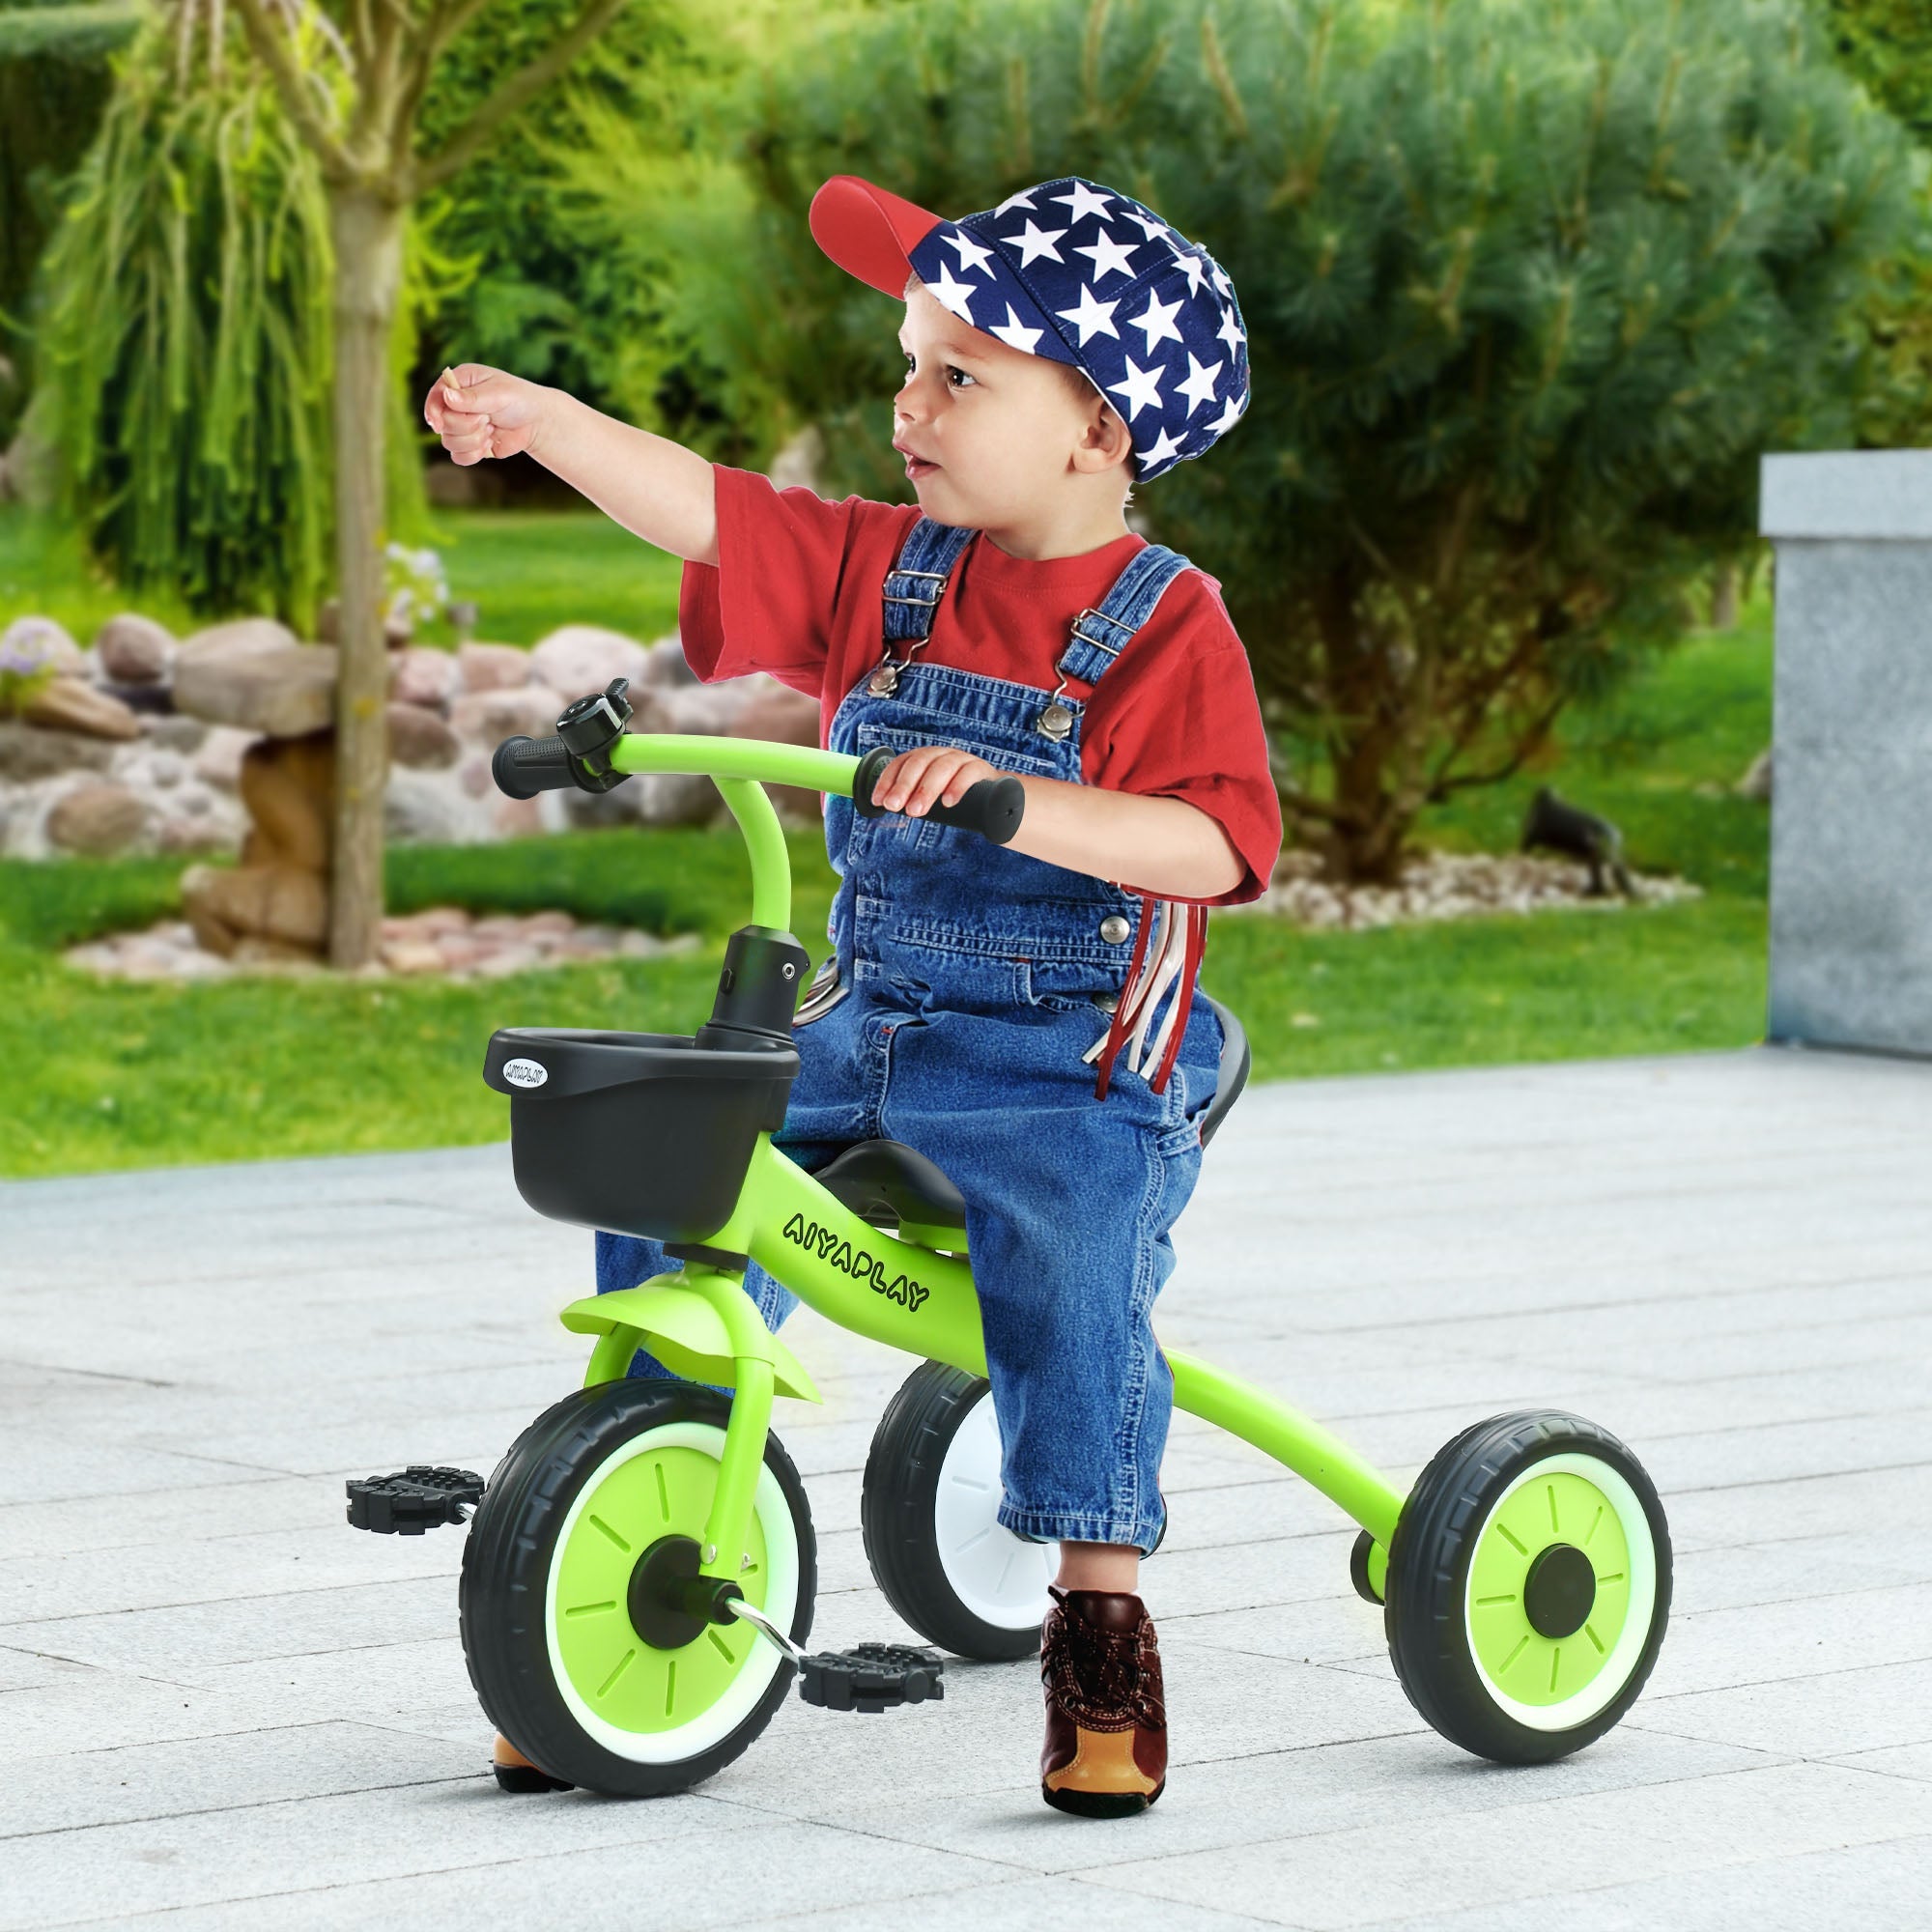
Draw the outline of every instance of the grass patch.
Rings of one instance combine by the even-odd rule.
[[[469,1144],[505,1136],[508,1107],[479,1078],[486,1038],[500,1024],[572,1025],[690,1032],[708,1012],[723,937],[747,917],[749,878],[735,831],[609,832],[464,848],[398,847],[387,858],[391,910],[456,902],[483,912],[560,905],[587,918],[707,936],[703,952],[670,959],[587,964],[467,984],[253,979],[181,986],[102,983],[62,965],[56,950],[107,930],[148,923],[178,910],[181,861],[0,863],[0,1045],[11,1075],[0,1116],[0,1174],[30,1176],[230,1159]],[[1704,887],[1703,899],[1643,908],[1504,916],[1355,933],[1305,932],[1266,915],[1226,915],[1213,922],[1204,980],[1249,1027],[1259,1079],[1741,1047],[1763,1037],[1769,813],[1728,790],[1771,735],[1771,611],[1760,597],[1732,635],[1694,637],[1656,665],[1612,713],[1567,720],[1552,767],[1462,798],[1424,818],[1417,838],[1452,849],[1511,849],[1539,782],[1619,823],[1637,870],[1677,872]],[[834,880],[815,831],[790,835],[797,894],[792,926],[819,957]],[[601,518],[633,564],[656,555]],[[644,637],[671,621],[664,619],[602,618]],[[581,586],[564,579],[573,616],[586,614]],[[557,621],[529,603],[531,635]],[[459,513],[471,529],[495,513]]]
[[[452,599],[477,603],[479,639],[529,645],[565,622],[599,624],[647,641],[675,628],[682,560],[642,541],[599,511],[449,509],[436,513],[430,546],[440,554]],[[76,531],[41,513],[11,505],[0,509],[0,628],[25,613],[56,617],[84,647],[110,614],[137,608],[183,636],[213,620],[192,617],[176,599],[154,593],[131,594],[116,586],[84,554]],[[445,621],[421,627],[422,641],[453,644],[455,633]]]

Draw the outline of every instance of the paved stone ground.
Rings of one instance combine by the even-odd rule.
[[[1160,1308],[1163,1339],[1226,1361],[1336,1423],[1404,1479],[1467,1419],[1520,1404],[1571,1405],[1629,1438],[1663,1490],[1678,1546],[1677,1608],[1652,1689],[1616,1733],[1557,1767],[1512,1772],[1472,1761],[1421,1727],[1344,1572],[1350,1533],[1330,1508],[1251,1450],[1178,1417],[1165,1477],[1173,1528],[1142,1579],[1167,1653],[1174,1769],[1162,1803],[1139,1819],[1093,1824],[1046,1811],[1037,1796],[1039,1693],[1030,1665],[952,1665],[945,1703],[870,1719],[788,1706],[745,1758],[694,1795],[651,1803],[497,1794],[454,1631],[460,1530],[406,1541],[355,1535],[342,1521],[342,1477],[429,1458],[488,1470],[524,1422],[574,1383],[583,1346],[554,1325],[554,1309],[589,1287],[590,1236],[538,1220],[513,1193],[505,1147],[0,1186],[0,1925],[455,1926],[895,1928],[1559,1927],[1906,1926],[1932,1915],[1932,1065],[1767,1048],[1739,1053],[1278,1084],[1246,1094],[1209,1155]],[[856,1520],[867,1435],[907,1361],[801,1312],[787,1332],[827,1391],[823,1411],[784,1404],[780,1425],[809,1483],[821,1540],[820,1642],[904,1634],[868,1582]]]

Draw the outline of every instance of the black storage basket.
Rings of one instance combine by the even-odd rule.
[[[800,1062],[795,1049],[749,1050],[699,1048],[690,1037],[571,1029],[518,1029],[496,1031],[486,1053],[485,1082],[510,1096],[514,1179],[526,1203],[547,1217],[597,1229],[682,1243],[700,1243],[728,1221],[760,1132],[780,1128]]]

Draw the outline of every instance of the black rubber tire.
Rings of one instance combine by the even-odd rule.
[[[919,1363],[892,1398],[874,1431],[864,1476],[861,1517],[864,1547],[874,1579],[897,1614],[929,1642],[962,1657],[990,1661],[1010,1660],[1037,1654],[1040,1636],[1038,1623],[1009,1629],[991,1624],[967,1607],[949,1581],[938,1551],[935,1520],[940,1472],[955,1433],[981,1400],[990,1400],[990,1381],[943,1363]]]
[[[1671,1593],[1671,1552],[1666,1520],[1655,1489],[1636,1458],[1609,1432],[1568,1412],[1538,1410],[1503,1414],[1473,1425],[1445,1445],[1423,1471],[1406,1502],[1390,1545],[1384,1621],[1392,1663],[1412,1705],[1438,1733],[1476,1755],[1518,1766],[1553,1761],[1583,1747],[1611,1729],[1635,1701],[1651,1672],[1666,1629]],[[1594,1716],[1566,1730],[1539,1731],[1510,1717],[1488,1694],[1472,1658],[1462,1607],[1474,1543],[1495,1501],[1525,1467],[1569,1451],[1602,1459],[1629,1484],[1644,1511],[1654,1548],[1656,1578],[1650,1630],[1634,1665],[1618,1694]]]
[[[656,1797],[689,1789],[735,1760],[765,1728],[796,1680],[794,1666],[783,1661],[757,1705],[718,1744],[683,1761],[646,1765],[616,1755],[582,1730],[556,1689],[544,1631],[547,1579],[556,1535],[585,1479],[614,1449],[647,1430],[686,1420],[727,1425],[730,1398],[707,1387],[677,1379],[639,1377],[575,1391],[532,1421],[507,1452],[490,1480],[465,1544],[459,1591],[460,1626],[469,1673],[486,1716],[522,1754],[555,1777],[606,1795]],[[764,1460],[786,1497],[799,1546],[798,1598],[789,1634],[803,1648],[810,1630],[816,1587],[815,1539],[806,1491],[779,1437],[768,1433]]]
[[[928,1641],[960,1656],[986,1661],[1010,1660],[1038,1653],[1039,1625],[1005,1628],[987,1622],[962,1603],[947,1577],[938,1551],[935,1516],[940,1472],[954,1435],[980,1402],[991,1400],[989,1380],[943,1363],[924,1361],[913,1370],[882,1414],[869,1449],[861,1497],[864,1548],[875,1580],[895,1610]],[[1158,1549],[1168,1528],[1165,1516],[1151,1556]]]

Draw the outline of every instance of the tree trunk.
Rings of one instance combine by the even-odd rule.
[[[387,774],[386,713],[388,668],[381,608],[384,576],[384,437],[389,338],[400,292],[404,210],[362,187],[336,185],[328,195],[335,260],[333,313],[335,333],[334,420],[337,553],[340,602],[336,779],[328,946],[330,964],[343,971],[362,966],[377,952],[384,900],[384,804]]]
[[[1735,563],[1726,561],[1717,567],[1712,583],[1710,628],[1717,632],[1728,632],[1734,629],[1738,621],[1740,595],[1740,574]]]

